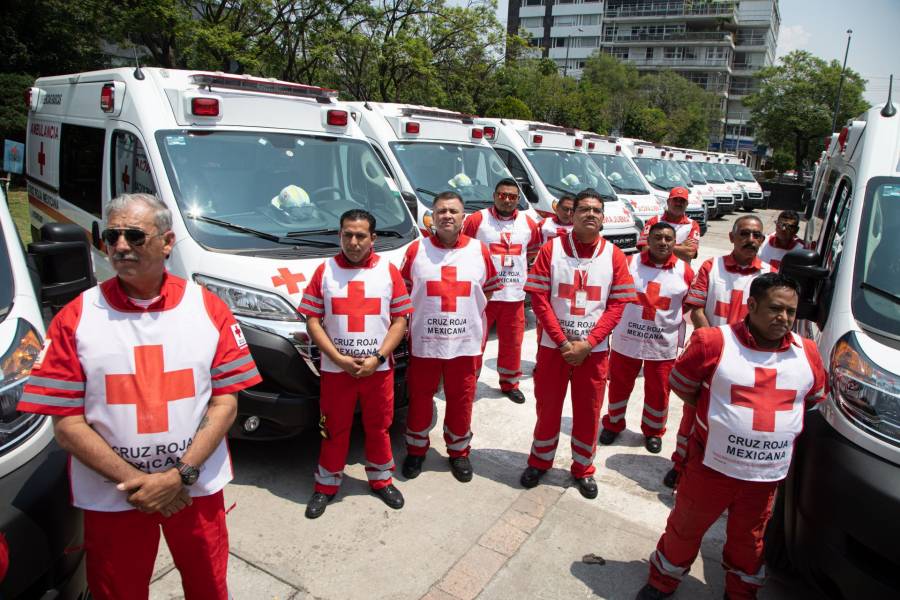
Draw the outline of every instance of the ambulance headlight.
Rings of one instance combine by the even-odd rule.
[[[835,348],[831,362],[831,377],[832,393],[842,412],[863,429],[896,445],[900,445],[900,377],[878,366],[863,352],[858,342],[856,333],[850,332],[840,339]]]
[[[42,349],[41,337],[31,324],[20,318],[9,348],[0,357],[0,412],[0,453],[4,452],[26,438],[34,430],[34,426],[43,418],[39,415],[19,412],[15,409],[21,397],[30,372]]]
[[[282,321],[302,321],[301,316],[284,298],[272,293],[201,275],[195,274],[194,279],[198,284],[202,285],[225,302],[234,315]]]

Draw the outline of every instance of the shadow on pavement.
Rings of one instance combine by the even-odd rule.
[[[586,564],[577,559],[570,567],[570,572],[592,590],[596,596],[611,600],[633,600],[646,581],[649,573],[649,564],[647,560],[621,561],[607,560],[605,565]],[[721,598],[724,578],[721,568],[716,561],[704,559],[704,572],[709,577],[710,573],[716,579],[711,586],[689,574],[685,576],[676,593],[677,598],[696,600]]]

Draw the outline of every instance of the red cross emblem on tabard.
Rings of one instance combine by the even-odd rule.
[[[580,270],[574,270],[573,284],[560,283],[558,287],[558,297],[562,299],[566,299],[570,301],[570,314],[574,316],[584,316],[586,313],[584,307],[576,307],[576,293],[583,290],[586,294],[586,299],[590,301],[599,301],[601,298],[601,286],[595,286],[587,285],[587,274]]]
[[[111,374],[105,376],[107,405],[136,405],[137,421],[137,433],[142,434],[169,432],[168,415],[168,402],[194,397],[195,391],[194,378],[192,369],[182,369],[174,371],[164,371],[163,345],[147,345],[134,347],[135,374]]]
[[[441,312],[455,312],[457,308],[457,298],[464,297],[469,297],[471,294],[471,282],[457,280],[457,266],[441,266],[441,280],[426,281],[426,294],[429,296],[439,296],[441,299]]]
[[[778,411],[788,411],[792,410],[796,396],[796,391],[776,388],[777,370],[758,367],[755,370],[755,382],[752,387],[736,385],[731,386],[731,400],[732,404],[753,409],[753,430],[765,432],[775,432],[775,418]]]
[[[671,297],[660,296],[661,285],[657,281],[648,283],[646,292],[637,292],[637,295],[643,307],[642,316],[643,320],[651,321],[655,320],[656,313],[658,309],[667,310],[671,307]]]
[[[495,256],[500,256],[502,261],[505,256],[517,256],[521,255],[523,244],[511,244],[511,232],[503,232],[501,235],[501,242],[489,244],[490,253]]]
[[[740,323],[748,313],[747,305],[743,301],[744,290],[732,290],[729,303],[716,301],[714,313],[716,316],[725,317],[728,324]]]
[[[365,297],[365,285],[363,281],[350,281],[347,285],[349,294],[344,298],[331,298],[331,312],[336,315],[348,315],[348,321],[347,332],[352,333],[365,332],[365,316],[370,315],[379,315],[381,311],[381,298],[374,297],[370,298]]]
[[[293,273],[287,268],[277,268],[278,275],[271,277],[272,284],[274,287],[285,286],[289,294],[296,294],[300,292],[300,288],[297,284],[305,281],[306,279],[302,273]]]

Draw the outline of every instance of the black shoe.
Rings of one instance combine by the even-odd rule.
[[[657,454],[660,453],[661,449],[662,441],[659,436],[645,436],[645,447],[649,453]]]
[[[506,391],[501,392],[505,395],[513,402],[519,404],[524,404],[526,400],[524,395],[518,388]]]
[[[602,429],[599,438],[599,443],[603,445],[609,445],[613,443],[618,437],[619,433],[608,429]]]
[[[547,471],[530,466],[528,466],[523,472],[520,478],[521,485],[526,488],[533,488],[537,486],[541,478]]]
[[[598,488],[596,482],[592,476],[588,476],[581,478],[576,478],[575,480],[578,485],[579,490],[582,496],[588,499],[595,499],[598,495]]]
[[[391,508],[396,510],[401,509],[404,505],[404,499],[401,493],[392,483],[382,488],[373,491],[383,502]]]
[[[320,517],[324,512],[328,504],[335,496],[334,494],[330,495],[319,492],[315,492],[309,500],[305,512],[306,519],[314,519]]]
[[[459,481],[464,483],[472,481],[473,475],[473,469],[470,460],[465,456],[458,457],[452,457],[449,459],[451,471],[454,477]]]
[[[425,456],[406,455],[402,467],[402,473],[405,478],[409,479],[413,479],[419,476],[422,470],[422,466],[425,460]]]
[[[636,600],[659,600],[670,597],[674,592],[670,593],[666,593],[659,590],[648,583],[639,591],[635,599]]]
[[[674,489],[676,486],[679,478],[679,474],[677,470],[673,467],[665,475],[663,480],[663,484],[667,487]]]

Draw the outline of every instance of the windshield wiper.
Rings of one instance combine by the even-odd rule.
[[[900,304],[900,297],[890,292],[868,283],[864,281],[861,284],[861,288],[866,289],[873,292],[894,302]]]
[[[549,189],[554,190],[567,195],[570,195],[574,192],[571,192],[571,191],[552,184],[545,183],[545,186]]]
[[[391,230],[380,230],[376,229],[375,234],[382,237],[386,237],[405,238],[406,236],[402,233],[397,231]]]
[[[253,236],[280,244],[296,246],[303,245],[324,248],[336,247],[338,244],[334,243],[322,242],[314,240],[300,240],[294,239],[288,236],[281,236],[257,230],[249,227],[210,217],[201,215],[186,214],[185,217],[198,221],[215,225],[235,231],[246,233]]]
[[[646,195],[647,191],[643,189],[631,188],[623,188],[615,187],[615,189],[618,193],[627,194]]]
[[[437,196],[438,194],[439,193],[435,192],[425,189],[425,188],[418,187],[417,186],[416,191],[424,193],[429,195],[433,198]]]

